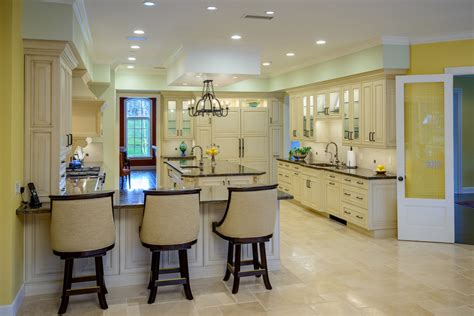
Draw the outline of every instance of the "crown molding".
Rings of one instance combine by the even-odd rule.
[[[382,36],[381,41],[382,44],[385,45],[410,45],[410,41],[408,37],[400,36]]]
[[[42,55],[60,57],[62,58],[64,62],[71,70],[76,68],[79,64],[78,58],[71,47],[69,43],[65,41],[43,40],[38,40],[24,39],[23,42],[25,55]]]
[[[89,24],[86,10],[84,0],[75,0],[73,5],[72,5],[74,13],[75,16],[80,26],[83,37],[87,48],[89,52],[92,51],[92,45],[93,45],[91,33]]]
[[[414,45],[419,44],[426,44],[440,42],[447,42],[452,41],[465,40],[474,39],[474,31],[473,32],[472,30],[464,32],[447,34],[438,36],[422,37],[415,38],[410,41],[410,44]]]

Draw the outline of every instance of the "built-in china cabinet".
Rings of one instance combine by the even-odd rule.
[[[321,141],[320,134],[327,135],[327,131],[322,133],[318,128],[318,122],[323,122],[327,120],[342,120],[343,144],[349,146],[358,146],[384,148],[395,146],[395,82],[394,75],[380,71],[372,73],[320,83],[313,86],[289,91],[290,99],[290,140]]]
[[[163,118],[164,116],[163,135],[164,139],[176,139],[189,140],[193,138],[193,120],[188,111],[191,105],[192,95],[176,95],[165,93],[163,93]]]
[[[25,84],[25,183],[34,183],[41,200],[48,199],[49,194],[63,194],[66,190],[66,169],[67,163],[66,158],[71,148],[73,140],[72,127],[72,70],[78,66],[78,60],[70,46],[67,42],[58,41],[24,40]]]

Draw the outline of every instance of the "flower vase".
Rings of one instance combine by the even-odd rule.
[[[211,166],[215,167],[216,164],[215,155],[211,155]]]

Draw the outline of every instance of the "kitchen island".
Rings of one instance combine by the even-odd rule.
[[[107,286],[111,287],[138,284],[142,284],[145,290],[149,274],[151,256],[149,250],[141,245],[139,237],[139,228],[141,224],[143,213],[143,191],[116,191],[114,197],[114,217],[116,228],[116,241],[114,249],[104,257],[104,264]],[[17,211],[18,216],[23,216],[25,227],[25,279],[26,295],[32,295],[59,292],[63,275],[64,263],[58,257],[53,255],[50,245],[50,203],[44,203],[40,209],[31,209],[27,207],[20,207]],[[188,252],[188,256],[191,278],[209,277],[213,276],[224,277],[227,254],[227,242],[212,233],[212,222],[219,221],[224,214],[227,201],[227,194],[221,194],[221,189],[217,190],[215,186],[208,185],[201,187],[200,202],[200,229],[198,241]],[[266,244],[269,270],[277,270],[280,266],[280,226],[278,209],[277,219],[273,236],[270,242]],[[94,259],[89,259],[78,260],[74,267],[76,276],[89,274],[93,271]],[[177,252],[166,252],[162,254],[164,267],[175,267],[178,263]],[[243,247],[243,256],[250,259],[252,255],[252,247]],[[279,191],[278,200],[293,198],[289,194]]]

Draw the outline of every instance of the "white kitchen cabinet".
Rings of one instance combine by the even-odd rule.
[[[361,125],[362,131],[361,136],[363,145],[369,147],[380,147],[382,148],[395,146],[395,135],[396,131],[395,120],[395,115],[394,80],[390,79],[379,80],[362,83],[362,105],[361,109],[362,115],[362,120]]]
[[[340,91],[339,87],[334,87],[328,90],[318,91],[315,96],[316,100],[316,107],[317,115],[318,119],[333,118],[340,118]]]
[[[289,104],[290,110],[290,139],[295,140],[299,140],[303,138],[303,134],[302,113],[302,95],[291,95],[290,98],[290,106]]]
[[[282,152],[282,140],[283,138],[282,127],[270,127],[269,135],[270,137],[269,141],[270,143],[270,155],[269,178],[271,183],[278,183],[278,163],[276,159],[281,157],[283,153]]]
[[[337,216],[341,215],[341,190],[340,183],[334,180],[325,180],[326,190],[326,211],[331,214]]]
[[[315,126],[314,95],[303,95],[302,98],[302,117],[301,115],[302,121],[302,139],[307,140],[314,140],[315,136]]]
[[[163,131],[164,139],[193,139],[193,129],[194,121],[189,114],[189,109],[191,105],[191,97],[179,96],[180,97],[164,94],[163,111],[164,122]]]
[[[343,135],[343,144],[349,146],[360,144],[361,118],[361,86],[358,84],[354,85],[343,87],[342,92],[342,115],[343,123],[342,121]]]
[[[48,196],[52,194],[63,194],[66,189],[65,175],[66,157],[72,146],[72,126],[71,122],[72,110],[72,69],[77,67],[78,61],[73,51],[67,42],[57,41],[24,40],[25,70],[25,177],[24,183],[34,182],[41,201],[48,200]]]
[[[283,108],[282,104],[279,100],[275,99],[270,99],[269,101],[268,99],[269,119],[269,124],[273,126],[279,126],[283,125]]]
[[[196,145],[200,145],[203,149],[204,151],[212,145],[212,127],[202,126],[199,126],[195,127],[195,143]]]

